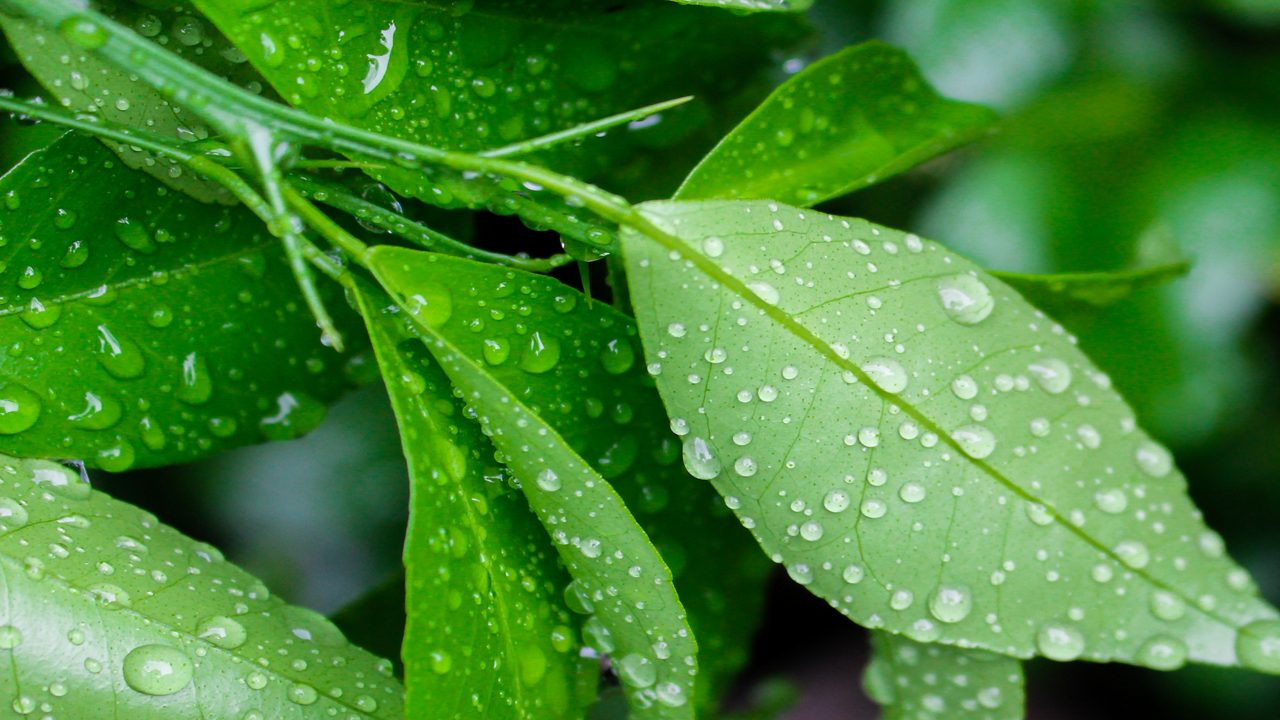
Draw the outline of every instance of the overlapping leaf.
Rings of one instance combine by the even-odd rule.
[[[580,293],[551,279],[476,263],[439,258],[412,262],[419,278],[449,278],[452,318],[434,330],[529,406],[613,486],[650,537],[670,567],[701,651],[697,701],[702,708],[712,707],[745,660],[762,601],[766,561],[711,487],[690,481],[678,461],[678,445],[670,435],[664,409],[642,362],[634,321],[602,303],[588,303]]]
[[[96,140],[70,134],[27,159],[0,180],[0,222],[10,242],[0,248],[0,328],[5,352],[0,353],[0,451],[27,456],[79,459],[112,471],[184,461],[248,443],[295,437],[315,426],[325,414],[325,404],[345,390],[344,357],[323,346],[275,241],[249,211],[200,203],[165,187],[142,172],[128,169]],[[362,335],[348,312],[343,327],[358,347]]]
[[[711,480],[771,555],[787,565],[790,575],[860,623],[930,641],[975,646],[1014,656],[1126,661],[1168,670],[1190,660],[1276,671],[1254,651],[1276,635],[1275,611],[1258,597],[1249,575],[1226,556],[1220,536],[1205,527],[1168,452],[1139,429],[1131,412],[1065,331],[995,279],[931,242],[870,224],[763,202],[647,203],[641,211],[651,224],[623,237],[630,286],[647,353],[692,474]]]
[[[308,0],[282,0],[267,4],[246,0],[199,0],[197,4],[230,36],[290,103],[309,111],[383,133],[444,148],[473,151],[494,148],[682,95],[713,96],[742,87],[767,60],[768,49],[796,37],[796,24],[784,18],[742,18],[723,13],[652,2],[482,0],[464,3],[404,2],[381,0],[318,6]],[[397,191],[439,205],[463,205],[519,214],[534,224],[550,227],[593,244],[608,244],[612,231],[561,200],[530,186],[490,184],[443,174],[391,167],[373,173]],[[563,145],[539,157],[539,162],[584,177],[616,166],[641,149],[673,143],[707,121],[707,113],[683,108],[588,144]]]
[[[812,4],[813,0],[673,0],[676,2],[689,5],[701,5],[717,7],[733,10],[751,12],[769,11],[796,12],[808,9]]]
[[[1127,270],[1079,273],[1040,274],[992,271],[992,275],[1007,283],[1035,305],[1059,317],[1063,314],[1106,307],[1122,300],[1137,290],[1162,284],[1183,276],[1191,269],[1188,262],[1176,262]]]
[[[93,113],[118,123],[146,129],[182,142],[209,137],[209,128],[199,118],[163,97],[160,92],[129,74],[97,58],[86,49],[69,42],[57,32],[0,14],[0,23],[23,64],[63,105],[76,112]],[[243,54],[185,2],[146,6],[126,0],[100,0],[94,3],[96,9],[151,40],[164,43],[167,49],[243,86],[262,91],[261,80]],[[203,200],[233,201],[225,189],[196,175],[170,160],[131,146],[110,144],[130,167],[142,169],[167,184]]]
[[[869,42],[844,49],[809,66],[780,87],[695,167],[676,195],[678,199],[770,199],[806,206],[874,184],[988,133],[996,119],[992,112],[979,106],[942,98],[929,86],[905,52],[878,42]]]
[[[624,327],[604,328],[619,333],[612,349],[528,316],[538,305],[554,304],[562,313],[575,313],[577,297],[534,291],[534,286],[470,261],[381,246],[370,251],[369,264],[381,283],[406,307],[447,375],[493,440],[503,462],[519,480],[529,502],[553,540],[574,581],[572,592],[581,610],[594,614],[585,624],[590,646],[611,656],[636,718],[692,718],[697,648],[667,566],[611,485],[587,463],[550,421],[531,407],[534,402],[548,402],[519,387],[510,387],[488,369],[512,361],[525,373],[542,374],[575,355],[597,362],[635,362],[635,355]],[[488,339],[481,359],[459,350],[441,328],[451,325],[468,328],[476,339]],[[613,464],[628,461],[625,442],[606,461]],[[483,281],[467,283],[467,267],[483,269]],[[523,336],[520,348],[508,344],[516,334]],[[631,411],[614,405],[610,413]],[[512,324],[503,323],[511,312]]]
[[[284,603],[252,576],[226,562],[218,551],[159,523],[154,516],[91,489],[75,471],[51,462],[0,457],[0,648],[0,682],[5,702],[17,716],[83,718],[126,717],[138,720],[170,720],[176,717],[303,720],[313,718],[404,718],[402,688],[391,676],[391,664],[349,644],[338,629],[316,612]]]
[[[1020,662],[1014,659],[981,651],[963,649],[937,644],[920,644],[901,636],[876,632],[873,636],[874,657],[866,670],[862,683],[869,695],[884,707],[884,720],[927,720],[932,717],[951,720],[1022,720],[1024,700],[1024,681]]]
[[[408,318],[384,311],[390,303],[381,292],[360,290],[358,296],[398,420],[411,478],[410,524],[405,549],[407,619],[404,650],[408,717],[547,719],[577,718],[593,695],[598,669],[578,657],[574,625],[561,594],[568,581],[522,495],[503,481],[507,473],[493,459],[493,447],[452,396],[447,378],[406,323]],[[577,690],[584,687],[592,692],[584,699]]]

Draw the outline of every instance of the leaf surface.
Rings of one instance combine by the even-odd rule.
[[[1024,680],[1020,662],[1015,659],[977,650],[969,650],[938,644],[921,644],[904,637],[882,632],[872,634],[874,655],[865,672],[863,683],[869,695],[883,706],[883,720],[927,720],[931,718],[962,720],[1021,720],[1024,716]]]
[[[8,237],[24,239],[0,247],[0,334],[6,352],[0,353],[0,451],[26,456],[79,459],[111,471],[182,462],[248,443],[296,437],[320,423],[327,404],[347,388],[343,357],[323,346],[277,243],[248,210],[204,204],[163,186],[145,173],[128,169],[100,143],[82,136],[68,135],[33,155],[0,179],[0,220]],[[344,314],[342,328],[358,347],[362,337],[352,313]],[[343,309],[333,293],[331,307]]]
[[[489,268],[485,283],[466,283],[465,269],[483,270],[487,267],[466,260],[383,246],[371,250],[369,263],[379,281],[405,306],[414,310],[413,319],[434,354],[499,451],[502,462],[514,472],[530,504],[551,537],[574,581],[570,593],[579,609],[593,614],[584,627],[590,647],[610,656],[636,718],[691,718],[697,648],[667,565],[613,488],[532,404],[539,400],[523,388],[508,386],[489,369],[509,360],[529,374],[544,373],[576,354],[600,363],[602,348],[528,316],[535,307],[550,305],[571,313],[578,303],[543,293],[533,298],[533,285],[515,281],[515,275]],[[443,328],[452,324],[481,330],[472,337],[505,340],[511,326],[501,323],[509,311],[525,332],[521,348],[495,342],[486,359],[478,359],[454,346]],[[624,334],[613,336],[631,348],[630,339]],[[621,462],[621,452],[609,459]]]
[[[75,471],[53,462],[0,457],[0,631],[0,688],[16,714],[76,718],[125,717],[137,720],[169,720],[173,718],[403,718],[402,688],[391,676],[391,664],[349,644],[338,629],[316,612],[284,603],[257,580],[226,561],[216,549],[193,540],[158,522],[154,516],[91,489]]]
[[[61,34],[37,25],[0,14],[0,23],[25,67],[70,111],[91,113],[121,124],[146,129],[175,140],[188,141],[208,138],[210,130],[198,117],[164,98],[157,90],[94,56],[92,52],[68,42]],[[150,7],[123,0],[106,0],[94,3],[96,9],[147,38],[162,43],[170,51],[240,85],[262,90],[261,80],[242,54],[186,2]],[[108,143],[130,167],[141,169],[168,185],[204,201],[217,200],[228,203],[234,201],[222,187],[198,176],[171,160],[134,147]]]
[[[969,645],[1023,658],[1118,660],[1169,670],[1188,660],[1266,669],[1248,648],[1275,628],[1275,610],[1260,599],[1248,574],[1226,556],[1220,536],[1205,527],[1167,450],[1142,433],[1129,409],[1064,331],[1001,282],[931,242],[867,223],[763,202],[646,203],[640,212],[650,225],[623,237],[629,280],[645,348],[692,474],[711,480],[772,557],[786,564],[791,577],[861,624],[905,634],[919,641]]]
[[[359,127],[447,149],[476,151],[495,148],[683,95],[714,96],[739,88],[767,63],[767,49],[795,38],[797,25],[784,19],[748,18],[661,3],[606,0],[482,0],[468,4],[379,0],[318,6],[309,0],[282,0],[268,4],[246,0],[199,0],[198,5],[230,36],[291,104]],[[392,167],[372,172],[396,191],[440,206],[488,207],[597,245],[610,243],[611,231],[553,195],[515,184],[497,186],[444,174]],[[676,142],[707,121],[709,113],[682,107],[587,143],[565,144],[537,156],[539,163],[582,177],[615,167],[639,151]]]
[[[697,165],[675,196],[679,199],[773,199],[805,207],[871,185],[988,133],[996,120],[994,113],[984,107],[943,98],[927,83],[905,52],[879,42],[868,42],[846,48],[807,67],[778,88]]]
[[[992,271],[992,275],[1007,283],[1035,305],[1057,315],[1060,310],[1067,312],[1107,307],[1124,299],[1137,290],[1166,283],[1186,275],[1192,269],[1189,262],[1173,262],[1154,266],[1115,271],[1043,274]]]

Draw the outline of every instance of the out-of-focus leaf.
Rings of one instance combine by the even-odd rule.
[[[499,458],[516,474],[530,504],[549,533],[574,580],[570,591],[581,609],[594,614],[585,626],[589,646],[611,656],[635,718],[692,718],[694,711],[693,695],[697,648],[667,565],[611,485],[585,461],[574,447],[534,405],[548,399],[531,397],[526,388],[509,386],[490,369],[509,360],[529,374],[546,373],[573,355],[617,369],[635,362],[634,346],[622,327],[613,347],[600,347],[553,325],[535,324],[527,316],[535,306],[572,316],[579,299],[556,301],[553,292],[534,295],[532,286],[501,270],[464,260],[380,245],[369,253],[368,263],[379,280],[411,314],[426,343],[500,452]],[[472,336],[493,341],[479,359],[458,349],[441,328],[450,325],[480,330]],[[466,268],[484,272],[467,283]],[[509,325],[501,322],[509,311],[518,321]],[[610,461],[622,462],[625,445]]]
[[[954,720],[1021,720],[1024,716],[1024,681],[1021,664],[1018,660],[986,652],[933,644],[920,644],[902,636],[876,632],[873,636],[874,657],[864,673],[863,684],[869,696],[884,707],[883,720],[927,720],[931,718]]]
[[[170,720],[174,718],[404,718],[402,688],[391,676],[391,665],[350,644],[334,625],[314,611],[286,604],[256,579],[226,561],[215,548],[195,541],[158,522],[154,516],[91,489],[74,470],[45,460],[20,460],[0,455],[0,584],[5,600],[0,606],[0,690],[16,716],[81,718],[126,717],[138,720]]]
[[[614,487],[659,550],[672,573],[700,649],[697,703],[701,709],[713,708],[746,659],[763,599],[763,583],[769,564],[711,486],[690,481],[678,461],[678,445],[670,435],[664,408],[642,361],[633,320],[600,302],[589,303],[580,293],[552,279],[482,264],[439,258],[411,263],[423,277],[447,277],[452,291],[450,320],[434,330],[531,408]],[[538,347],[558,358],[554,363],[539,364]]]
[[[868,42],[842,50],[808,67],[782,85],[695,167],[675,196],[679,199],[772,199],[805,207],[873,184],[988,133],[997,118],[987,108],[942,98],[930,87],[904,52],[879,42]]]
[[[379,290],[360,290],[357,294],[398,421],[411,479],[411,514],[405,549],[407,622],[404,649],[408,717],[548,719],[580,717],[585,703],[577,694],[583,673],[593,685],[598,671],[578,656],[573,623],[561,594],[568,581],[525,499],[503,481],[505,473],[493,458],[493,446],[464,414],[444,374],[403,317],[386,311],[389,302]]]
[[[1168,670],[1192,661],[1276,671],[1247,654],[1250,633],[1270,629],[1277,612],[1259,597],[1249,575],[1225,554],[1221,538],[1204,525],[1168,452],[1139,429],[1129,408],[1063,330],[1004,284],[935,244],[873,224],[762,202],[645,203],[640,211],[651,224],[623,235],[629,282],[646,351],[692,475],[711,480],[772,556],[787,565],[791,577],[861,624],[902,633],[918,641],[968,645],[1014,656],[1124,661]]]
[[[249,0],[198,0],[198,5],[233,39],[290,104],[364,128],[440,147],[473,151],[496,148],[686,94],[710,100],[744,86],[768,63],[768,50],[797,37],[797,22],[786,17],[740,17],[708,9],[682,8],[669,3],[604,0],[485,0],[460,4],[376,0],[325,6],[320,13],[312,0],[281,0],[267,5]],[[550,194],[519,185],[496,186],[417,169],[393,167],[372,172],[398,192],[441,206],[487,207],[563,233],[593,245],[611,243],[612,231]],[[708,120],[708,113],[684,106],[590,142],[561,145],[537,156],[538,162],[582,177],[618,166],[645,148],[677,142]]]
[[[1164,284],[1186,275],[1191,270],[1191,264],[1185,261],[1156,266],[1105,272],[1040,274],[995,271],[990,271],[993,276],[998,278],[1015,289],[1034,305],[1057,316],[1063,311],[1069,312],[1107,307],[1124,299],[1137,289]]]
[[[344,357],[323,346],[277,243],[248,210],[203,204],[161,185],[147,174],[130,169],[96,140],[69,134],[0,178],[0,219],[7,237],[23,239],[0,247],[0,337],[0,451],[26,456],[76,458],[110,471],[182,462],[248,443],[296,437],[319,424],[328,403],[348,388]],[[359,348],[363,337],[353,312],[338,314],[347,337]],[[344,309],[333,284],[324,287],[335,311]]]
[[[403,573],[397,573],[374,586],[362,595],[330,616],[331,621],[340,628],[350,641],[381,657],[386,657],[394,663],[396,676],[403,679],[403,664],[401,660],[401,652],[406,622],[405,596],[406,592],[405,577]]]
[[[128,73],[96,58],[91,52],[38,25],[0,14],[0,23],[23,64],[62,104],[72,111],[92,113],[124,125],[146,129],[177,140],[187,141],[207,138],[210,130],[201,120]],[[167,49],[243,86],[261,91],[261,80],[243,54],[187,3],[180,2],[161,7],[148,7],[125,0],[103,0],[94,3],[96,9],[153,41],[164,43]],[[202,200],[233,201],[222,187],[194,174],[174,161],[131,146],[108,143],[130,167],[144,170],[168,185]]]

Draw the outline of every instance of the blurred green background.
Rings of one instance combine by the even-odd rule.
[[[872,189],[827,205],[825,209],[902,227],[941,241],[995,269],[1041,272],[1110,270],[1186,256],[1195,263],[1189,276],[1166,287],[1144,290],[1102,313],[1065,319],[1088,351],[1136,406],[1145,425],[1175,449],[1196,500],[1273,602],[1280,602],[1280,164],[1280,3],[1269,0],[1204,0],[1200,2],[1056,2],[1052,0],[818,0],[811,15],[821,37],[801,56],[778,58],[779,76],[846,44],[876,37],[907,48],[943,94],[996,106],[1006,117],[999,135]],[[407,481],[389,408],[381,389],[372,386],[347,397],[317,432],[296,442],[245,449],[198,465],[96,479],[109,491],[212,543],[292,600],[332,613],[396,569],[405,520]],[[1030,718],[1163,716],[1280,719],[1280,679],[1196,667],[1166,674],[1126,667],[1036,662],[1030,666]],[[799,588],[779,581],[771,589],[768,615],[735,703],[744,705],[768,678],[788,677],[802,693],[788,720],[875,717],[857,683],[867,648],[862,632]],[[55,131],[5,120],[0,141],[0,161],[6,168]],[[14,72],[6,50],[7,86],[26,96],[40,91]]]

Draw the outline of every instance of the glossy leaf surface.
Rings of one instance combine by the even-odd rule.
[[[1056,315],[1059,308],[1067,311],[1106,307],[1124,299],[1137,290],[1170,282],[1187,274],[1191,268],[1190,263],[1178,262],[1155,266],[1106,272],[1040,274],[992,271],[992,275],[1007,283],[1035,305]]]
[[[256,579],[226,561],[216,549],[183,536],[145,512],[91,489],[76,471],[48,461],[0,457],[0,583],[5,601],[0,605],[0,694],[16,716],[84,718],[125,717],[141,720],[169,720],[176,717],[233,718],[403,718],[402,688],[391,676],[391,664],[349,644],[338,629],[315,611],[285,604]]]
[[[917,640],[971,645],[1014,656],[1126,661],[1169,670],[1189,660],[1269,669],[1249,651],[1276,612],[1258,597],[1250,576],[1226,556],[1220,536],[1205,527],[1168,452],[1139,429],[1132,413],[1066,332],[990,275],[932,243],[872,224],[761,202],[647,203],[641,212],[654,226],[623,238],[632,295],[646,349],[692,475],[709,479],[793,578],[863,625],[904,633]]]
[[[666,415],[652,381],[645,370],[634,321],[601,302],[589,303],[580,293],[552,279],[476,263],[437,258],[429,264],[417,263],[424,277],[449,277],[451,288],[451,319],[434,330],[514,393],[549,424],[617,491],[668,563],[701,650],[697,699],[701,707],[713,707],[745,660],[763,599],[763,581],[769,565],[714,490],[705,484],[690,482],[678,460],[678,445],[670,435]],[[537,348],[557,354],[555,363],[540,363]]]
[[[482,0],[472,3],[402,2],[378,0],[318,7],[308,0],[282,0],[268,4],[247,0],[199,0],[198,5],[237,43],[290,104],[364,128],[439,147],[471,151],[495,148],[664,100],[689,95],[704,97],[740,88],[767,60],[767,49],[795,38],[797,26],[786,18],[744,18],[708,10],[651,2]],[[488,207],[599,245],[611,242],[611,231],[556,197],[515,183],[499,187],[424,170],[391,167],[373,173],[398,192],[438,205]],[[682,108],[590,142],[562,145],[538,156],[538,162],[581,176],[612,168],[640,150],[675,142],[706,121],[707,114]]]
[[[936,644],[921,644],[901,636],[880,632],[873,634],[874,657],[864,673],[863,684],[869,695],[883,706],[883,720],[927,720],[931,718],[962,720],[1021,720],[1024,716],[1024,681],[1020,661],[991,653]]]
[[[186,461],[243,444],[296,437],[320,423],[327,404],[349,386],[342,369],[347,359],[323,345],[274,238],[248,210],[199,203],[124,165],[96,140],[70,134],[27,159],[0,180],[0,222],[11,241],[0,249],[0,451],[26,456],[79,459],[111,471]],[[358,347],[363,338],[350,312],[341,315],[346,336]],[[335,312],[345,309],[332,284],[325,286]]]
[[[120,124],[143,128],[175,140],[188,141],[207,138],[211,131],[197,116],[169,101],[150,86],[94,56],[90,51],[67,41],[60,33],[0,14],[0,24],[26,68],[70,111],[95,114]],[[163,43],[171,51],[241,85],[262,91],[261,82],[244,55],[185,2],[150,7],[124,0],[107,0],[93,3],[96,8],[144,37]],[[142,169],[168,185],[203,200],[233,201],[227,191],[171,161],[136,148],[110,143],[130,167]]]
[[[572,594],[578,609],[592,614],[585,627],[588,645],[612,657],[636,718],[691,718],[697,649],[668,568],[615,490],[543,416],[533,409],[527,391],[507,385],[488,368],[499,363],[473,357],[454,346],[440,328],[450,323],[483,331],[490,322],[498,325],[508,312],[520,318],[520,307],[533,307],[532,286],[522,293],[509,274],[464,260],[381,246],[370,253],[370,265],[381,283],[414,312],[412,317],[446,373],[493,440],[505,465],[511,468],[573,578]],[[541,374],[591,348],[590,362],[600,362],[603,349],[552,327],[520,320],[526,329],[522,348],[494,343],[489,359],[516,362],[524,373]],[[470,266],[489,274],[484,283],[467,284],[453,268],[464,270]],[[625,328],[613,327],[619,341],[631,347]],[[508,340],[506,331],[490,339]],[[568,313],[575,306],[558,303]],[[449,277],[448,285],[434,278]]]
[[[711,151],[691,173],[675,196],[680,199],[770,199],[806,206],[871,185],[988,133],[995,122],[995,114],[983,107],[939,97],[904,52],[876,41],[846,48],[807,67],[782,85]]]
[[[581,676],[591,688],[598,670],[578,656],[574,623],[561,595],[568,581],[540,525],[520,491],[507,486],[505,470],[494,461],[492,445],[451,394],[449,381],[409,326],[407,317],[386,311],[389,302],[380,291],[359,291],[361,306],[398,420],[411,478],[410,525],[405,547],[407,625],[403,644],[409,717],[554,719],[581,716],[583,700],[574,696]]]

